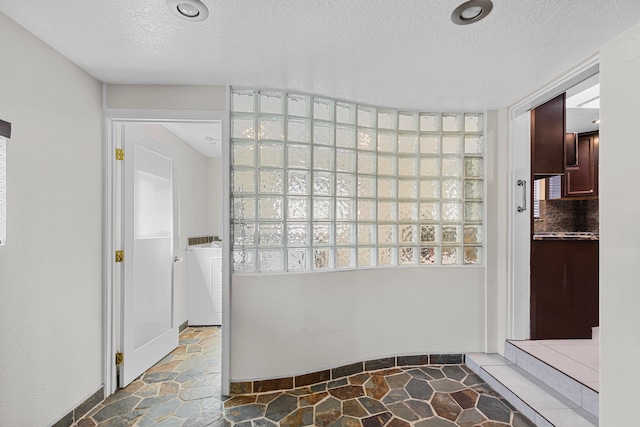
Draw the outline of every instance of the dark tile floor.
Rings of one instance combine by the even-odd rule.
[[[519,413],[477,376],[463,365],[441,365],[397,368],[366,372],[341,379],[286,391],[239,396],[228,399],[220,395],[220,328],[189,328],[181,334],[179,347],[134,382],[108,398],[77,423],[78,427],[144,426],[183,427],[206,426],[222,427],[317,426],[354,427],[402,427],[406,426],[427,427],[532,427],[532,423]]]

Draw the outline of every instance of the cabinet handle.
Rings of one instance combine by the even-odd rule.
[[[522,205],[517,207],[517,211],[520,212],[524,212],[527,208],[527,197],[526,180],[519,179],[518,181],[517,179],[517,185],[522,187]]]

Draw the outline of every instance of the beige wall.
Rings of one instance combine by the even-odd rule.
[[[8,244],[0,250],[0,424],[10,426],[46,426],[56,421],[100,388],[102,381],[102,211],[102,129],[101,86],[97,81],[0,12],[0,49],[3,55],[0,71],[0,118],[13,124],[12,138],[8,142],[8,217],[7,222]]]
[[[226,110],[226,88],[222,86],[203,86],[139,85],[115,85],[109,84],[106,88],[105,107],[113,109],[137,109],[160,110]]]

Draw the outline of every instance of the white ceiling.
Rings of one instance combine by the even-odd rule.
[[[538,0],[534,1],[494,0],[494,9],[487,18],[473,25],[457,26],[450,22],[450,13],[463,0],[202,0],[210,9],[209,19],[198,23],[188,22],[170,13],[165,0],[0,0],[0,10],[5,13],[100,80],[110,83],[197,84],[246,86],[300,91],[393,108],[447,111],[480,110],[508,106],[594,53],[607,41],[640,21],[640,0]]]
[[[221,145],[222,125],[220,121],[201,123],[187,122],[169,122],[163,123],[164,127],[178,137],[192,146],[201,153],[207,157],[221,157]]]

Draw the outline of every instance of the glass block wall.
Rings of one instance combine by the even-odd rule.
[[[271,273],[401,266],[475,265],[483,263],[483,114],[412,112],[385,109],[299,94],[235,89],[231,91],[231,131],[233,272],[238,273]]]

